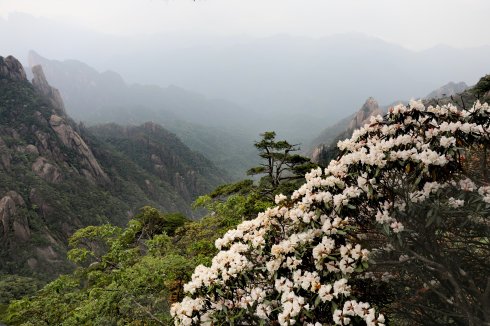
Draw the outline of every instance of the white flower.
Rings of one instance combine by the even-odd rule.
[[[349,279],[361,262],[367,261],[369,252],[358,244],[353,230],[357,216],[370,217],[392,230],[391,237],[405,230],[404,225],[396,219],[400,212],[408,212],[412,204],[445,196],[442,190],[452,185],[468,192],[478,191],[483,201],[490,204],[490,186],[477,187],[469,178],[456,181],[456,175],[448,183],[424,182],[416,185],[405,182],[419,176],[432,177],[431,169],[448,166],[449,161],[459,163],[458,152],[445,150],[456,145],[462,135],[471,133],[471,138],[489,140],[490,128],[473,122],[488,119],[490,106],[478,102],[467,112],[460,112],[452,104],[425,108],[421,101],[411,101],[408,107],[401,104],[391,108],[387,119],[380,117],[372,118],[371,123],[355,131],[351,138],[337,143],[343,155],[336,160],[332,160],[324,171],[316,168],[305,175],[306,183],[296,190],[288,201],[286,196],[278,195],[275,199],[277,205],[261,213],[253,220],[245,221],[216,241],[215,245],[220,251],[213,259],[210,267],[198,266],[183,290],[190,295],[172,306],[171,311],[177,325],[209,324],[215,314],[226,307],[248,309],[268,325],[277,308],[277,322],[281,325],[304,324],[314,326],[321,326],[298,318],[303,311],[315,317],[317,305],[304,299],[317,296],[324,305],[334,302],[342,309],[336,309],[332,316],[335,324],[343,325],[363,319],[367,325],[385,326],[384,316],[377,313],[369,304],[352,300]],[[385,191],[387,183],[395,175],[399,176],[392,186],[409,192],[409,199],[387,197]],[[465,205],[464,200],[451,197],[446,202],[451,209]],[[379,279],[386,282],[394,278],[393,274],[383,273]],[[399,255],[399,262],[409,261],[409,256]],[[384,249],[391,252],[395,249],[388,244]],[[306,292],[311,295],[303,297],[297,294]],[[367,272],[364,277],[376,277]],[[236,279],[247,280],[244,285]],[[223,294],[215,294],[218,288]]]
[[[277,204],[279,204],[283,201],[287,199],[287,197],[285,195],[281,194],[277,195],[275,197],[275,203]]]
[[[395,221],[391,223],[390,226],[392,229],[394,233],[398,233],[403,231],[404,229],[404,227],[402,223]]]
[[[446,148],[450,146],[454,146],[456,142],[456,139],[453,137],[448,137],[442,136],[439,141],[440,141],[440,145],[443,147],[447,147]]]
[[[448,200],[448,205],[453,208],[455,208],[462,207],[464,204],[464,200],[456,199],[452,197],[451,196]]]
[[[461,190],[466,191],[474,191],[476,190],[476,186],[474,182],[470,179],[466,178],[459,181],[459,185],[461,189]]]

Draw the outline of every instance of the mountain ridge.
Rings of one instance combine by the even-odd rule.
[[[218,99],[209,99],[202,95],[193,93],[176,86],[164,88],[154,85],[126,84],[119,74],[116,81],[115,85],[101,73],[81,62],[73,60],[65,61],[49,60],[32,51],[29,54],[31,65],[41,64],[45,70],[48,81],[60,89],[62,96],[66,101],[70,116],[72,112],[76,118],[88,125],[111,123],[137,125],[150,121],[161,124],[179,137],[193,150],[201,153],[223,170],[236,179],[243,177],[243,172],[255,163],[255,150],[252,144],[255,136],[262,131],[257,129],[255,133],[245,132],[241,126],[252,123],[255,115],[244,112],[234,104]]]
[[[0,58],[0,261],[0,273],[26,275],[45,279],[70,270],[71,266],[64,257],[67,249],[66,240],[73,231],[85,226],[107,223],[122,225],[142,206],[150,205],[167,212],[182,212],[192,217],[200,213],[191,211],[190,204],[197,196],[208,192],[228,180],[225,173],[219,170],[203,156],[188,149],[177,137],[156,124],[139,126],[142,131],[149,129],[158,134],[147,153],[150,157],[154,155],[167,165],[162,164],[158,171],[147,168],[126,151],[95,135],[82,124],[77,124],[66,114],[58,91],[48,84],[40,66],[34,67],[32,84],[28,81],[20,63],[14,57]],[[138,138],[130,135],[123,140],[138,144]]]

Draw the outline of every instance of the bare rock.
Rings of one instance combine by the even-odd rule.
[[[9,196],[4,196],[0,201],[0,223],[2,227],[1,229],[2,231],[2,238],[4,238],[5,239],[10,230],[10,226],[16,213],[16,206],[14,200]]]
[[[320,158],[322,154],[325,149],[325,145],[323,144],[320,145],[314,148],[311,154],[311,159],[312,161],[317,163],[320,162]]]
[[[38,264],[38,262],[36,258],[30,257],[27,261],[28,266],[33,270],[35,270],[37,268]]]
[[[79,134],[67,123],[63,117],[56,115],[52,115],[49,122],[52,128],[64,145],[78,152],[83,159],[83,162],[86,169],[95,180],[100,179],[107,180],[109,179],[96,159],[88,146]]]
[[[66,112],[62,98],[59,90],[49,85],[46,79],[45,75],[41,66],[37,65],[32,68],[33,76],[32,83],[35,88],[42,94],[49,99],[55,110],[58,115],[66,116]]]
[[[15,238],[20,240],[25,241],[29,240],[31,235],[27,219],[25,216],[19,216],[19,214],[15,220],[14,219],[13,226],[13,230]]]
[[[6,194],[6,196],[9,196],[14,202],[17,206],[19,206],[23,207],[26,205],[24,200],[21,195],[14,191],[8,191]]]
[[[35,155],[39,155],[39,151],[35,145],[30,144],[25,147],[25,152],[31,154]]]
[[[19,194],[14,191],[9,191],[0,201],[0,220],[2,235],[1,239],[6,240],[8,235],[12,229],[15,239],[23,241],[27,241],[30,237],[30,230],[27,218],[23,214],[18,214],[18,206],[25,206],[25,203],[23,199]]]
[[[44,157],[40,156],[32,165],[32,171],[37,175],[47,181],[53,183],[59,183],[62,179],[62,175],[58,168],[54,165],[48,162]]]
[[[17,59],[12,56],[8,56],[5,58],[0,56],[0,79],[7,79],[17,81],[25,81],[27,80],[25,72],[22,65]]]
[[[315,146],[310,155],[313,162],[324,164],[329,163],[324,161],[329,155],[328,153],[332,151],[336,146],[336,142],[340,137],[341,139],[350,137],[354,131],[369,122],[372,116],[382,115],[383,113],[375,99],[371,97],[369,97],[357,113],[350,118],[347,118],[341,121],[330,130],[325,131],[322,136],[323,140],[327,137],[328,141]]]
[[[49,147],[48,138],[46,134],[38,130],[34,132],[34,134],[42,146],[42,147],[44,151],[48,151],[49,149]]]
[[[464,82],[454,83],[456,82],[449,82],[449,83],[432,92],[426,96],[426,99],[439,99],[444,97],[448,97],[456,95],[468,89],[468,85]]]
[[[357,113],[348,126],[348,130],[353,130],[357,129],[361,127],[368,122],[371,116],[375,116],[383,113],[382,112],[377,102],[373,97],[369,97]]]

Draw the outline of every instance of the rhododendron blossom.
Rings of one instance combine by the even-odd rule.
[[[369,303],[354,300],[353,296],[362,299],[350,280],[361,275],[368,267],[369,252],[357,242],[356,231],[362,223],[374,222],[389,236],[399,236],[405,232],[404,220],[395,217],[397,212],[403,212],[407,203],[389,192],[389,188],[406,187],[410,195],[408,201],[418,203],[452,185],[446,177],[450,176],[462,190],[478,192],[486,202],[490,202],[490,186],[477,186],[472,180],[459,178],[457,173],[459,154],[457,144],[468,140],[475,143],[489,141],[490,127],[477,123],[490,114],[489,105],[477,103],[469,110],[462,112],[452,105],[425,108],[421,102],[413,101],[408,106],[397,105],[385,116],[373,117],[369,124],[355,131],[351,138],[337,143],[342,154],[324,170],[316,169],[305,175],[306,182],[288,198],[282,195],[276,197],[276,206],[260,214],[253,220],[244,222],[216,241],[216,247],[221,250],[214,258],[210,267],[198,266],[185,288],[188,295],[182,302],[174,304],[171,309],[176,325],[220,324],[232,321],[245,325],[265,323],[276,321],[281,325],[321,325],[326,324],[349,325],[355,320],[364,322],[368,325],[385,326],[385,317]],[[461,207],[465,201],[451,197],[446,199],[450,207]],[[409,257],[402,256],[399,261],[408,261]],[[394,276],[386,275],[386,280]]]

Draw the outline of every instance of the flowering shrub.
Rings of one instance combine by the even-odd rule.
[[[306,183],[294,192],[291,198],[276,196],[276,206],[241,224],[216,241],[215,245],[220,251],[213,259],[210,267],[198,266],[184,289],[188,296],[181,302],[173,305],[171,310],[176,325],[219,324],[253,325],[267,324],[294,325],[354,324],[385,325],[385,317],[367,302],[360,301],[364,293],[353,280],[364,277],[369,261],[369,251],[362,247],[362,236],[370,225],[376,224],[382,235],[403,242],[403,234],[412,232],[405,227],[412,217],[405,213],[410,203],[421,203],[448,186],[474,192],[487,204],[490,200],[490,187],[475,184],[461,175],[461,149],[470,145],[489,143],[489,105],[476,103],[470,111],[460,111],[452,105],[425,108],[422,103],[413,101],[409,106],[397,105],[384,117],[372,117],[371,123],[356,131],[350,139],[338,143],[341,154],[337,160],[333,160],[325,170],[317,169],[306,174]],[[449,207],[459,207],[465,204],[462,198],[449,197],[444,199]],[[400,257],[400,261],[408,261],[411,257]],[[438,223],[427,218],[427,224]]]

